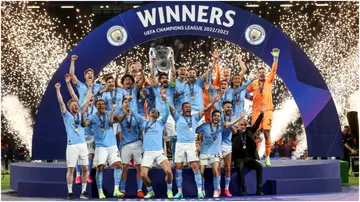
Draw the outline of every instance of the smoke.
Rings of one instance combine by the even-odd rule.
[[[30,110],[24,107],[24,106],[20,101],[18,97],[13,95],[6,95],[2,100],[2,112],[4,115],[10,126],[8,132],[13,134],[14,138],[16,142],[25,144],[29,150],[31,155],[32,143],[33,130],[32,128],[33,122]]]

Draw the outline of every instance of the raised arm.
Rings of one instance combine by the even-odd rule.
[[[222,94],[218,94],[220,95],[216,95],[214,98],[211,103],[210,103],[198,113],[199,118],[203,118],[202,117],[208,110],[212,108],[217,101],[221,98]]]
[[[211,73],[215,68],[218,63],[219,56],[220,54],[218,50],[215,50],[214,53],[209,52],[211,53],[209,54],[211,54],[213,58],[213,62],[211,68],[208,69],[206,73],[204,73],[203,78],[203,80],[206,80],[209,72]]]
[[[257,79],[257,77],[255,74],[254,77],[245,83],[243,83],[240,87],[236,89],[234,93],[237,94],[246,89],[248,89],[248,87],[253,81]]]
[[[61,113],[64,114],[66,113],[66,107],[64,101],[63,103],[63,99],[60,91],[61,84],[59,82],[57,83],[56,83],[55,87],[56,89],[57,97],[60,107]]]
[[[117,105],[118,104],[113,104],[112,106],[112,110],[109,116],[109,118],[108,122],[110,125],[114,123],[114,113],[116,109]]]
[[[245,74],[247,69],[245,63],[242,61],[241,56],[239,53],[237,56],[236,54],[236,59],[240,64],[241,70],[239,74],[241,77],[242,79]]]
[[[235,119],[230,122],[224,122],[224,123],[223,127],[228,128],[230,128],[231,127],[243,118],[244,118],[245,115],[242,113],[241,114],[238,118]]]
[[[254,134],[256,132],[259,127],[264,115],[264,110],[263,112],[264,108],[264,104],[261,104],[260,110],[260,114],[251,128],[251,130]]]
[[[270,73],[266,79],[266,81],[271,83],[273,82],[276,75],[278,64],[278,59],[280,52],[280,50],[276,48],[274,48],[271,53],[273,55],[274,59],[274,61],[272,65],[272,69],[271,69]]]
[[[74,91],[70,82],[71,78],[70,74],[66,74],[65,77],[66,82],[68,90],[73,100],[74,98],[77,102],[78,100],[78,98]]]
[[[175,84],[176,76],[176,71],[174,63],[174,59],[171,55],[170,57],[171,65],[171,70],[170,70],[171,72],[170,83],[171,81],[170,85],[171,83]]]
[[[156,58],[154,57],[153,56],[150,70],[150,85],[151,87],[155,87],[157,85],[157,81],[155,77],[155,66]]]
[[[70,70],[69,71],[72,81],[75,86],[76,84],[77,86],[78,80],[74,72],[75,70],[75,61],[77,60],[78,56],[76,55],[72,55],[71,58]]]
[[[136,112],[135,111],[135,110],[131,108],[130,110],[137,123],[141,123],[142,119],[142,117]]]

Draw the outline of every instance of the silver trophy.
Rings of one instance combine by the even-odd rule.
[[[149,53],[149,60],[151,65],[152,63],[152,58],[154,57],[157,59],[155,65],[155,70],[162,72],[168,73],[170,71],[171,67],[170,55],[174,57],[174,52],[172,48],[170,47],[162,46],[158,46],[155,48],[150,48]]]

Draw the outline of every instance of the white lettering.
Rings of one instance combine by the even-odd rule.
[[[175,13],[168,5],[166,8],[167,22],[170,23],[171,21],[171,17],[177,22],[181,21],[180,20],[179,6],[177,4],[175,7]]]
[[[151,16],[149,10],[145,10],[144,12],[145,14],[145,18],[143,15],[140,11],[138,12],[137,13],[138,16],[144,27],[148,27],[149,23],[149,21],[152,26],[156,24],[156,8],[152,8],[152,12]]]
[[[209,23],[214,24],[214,20],[216,19],[216,23],[219,25],[222,25],[221,20],[220,18],[222,17],[223,13],[222,9],[215,7],[213,7],[211,11],[211,13]]]
[[[182,21],[185,22],[187,21],[187,16],[190,20],[190,21],[194,22],[196,20],[195,11],[195,5],[191,5],[191,13],[190,11],[186,5],[183,5],[182,10]]]
[[[235,15],[236,13],[235,11],[231,10],[227,11],[225,14],[225,18],[229,21],[225,23],[226,22],[223,22],[223,26],[228,27],[232,27],[234,25],[234,21],[232,17],[229,15]]]
[[[207,16],[207,13],[203,11],[206,10],[210,7],[208,6],[204,6],[200,5],[198,9],[198,20],[196,21],[206,23],[208,22],[208,19],[207,19],[202,18]]]
[[[162,7],[158,7],[159,16],[160,22],[160,24],[164,24],[165,22],[165,16],[164,18],[163,8]]]

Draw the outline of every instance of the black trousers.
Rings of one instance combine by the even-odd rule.
[[[237,173],[237,175],[242,187],[242,192],[246,192],[246,187],[245,183],[244,170],[245,167],[256,171],[257,183],[257,190],[261,192],[262,182],[263,168],[261,164],[257,161],[254,159],[250,157],[245,158],[247,159],[236,159],[234,163],[235,165],[235,169]]]

